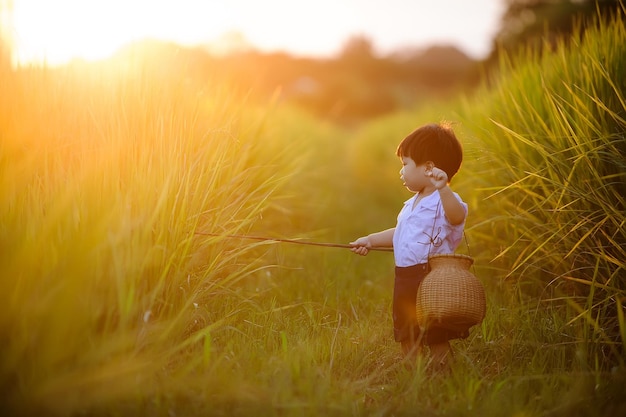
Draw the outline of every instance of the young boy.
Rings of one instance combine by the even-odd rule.
[[[416,321],[416,299],[419,286],[429,270],[428,261],[429,255],[453,253],[462,239],[468,208],[458,195],[449,188],[449,182],[457,172],[462,162],[462,147],[449,125],[441,123],[422,126],[411,133],[398,145],[397,154],[402,162],[400,176],[404,186],[415,195],[405,202],[398,216],[396,227],[358,238],[351,244],[353,252],[365,256],[372,247],[394,247],[395,275],[393,302],[393,320],[395,341],[400,342],[405,354],[421,352],[422,345],[428,345],[434,364],[444,365],[451,351],[449,340],[468,337],[468,332],[455,332],[442,328],[428,328],[424,333]]]

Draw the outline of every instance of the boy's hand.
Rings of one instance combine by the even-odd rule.
[[[446,172],[436,167],[432,167],[431,171],[427,172],[427,176],[429,176],[434,187],[438,190],[446,186],[448,182],[448,177]]]
[[[368,237],[366,236],[367,237],[362,237],[358,239],[353,242],[350,242],[350,245],[352,245],[351,251],[362,256],[363,256],[367,255],[369,251],[372,247],[371,243]]]

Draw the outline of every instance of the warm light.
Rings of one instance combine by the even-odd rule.
[[[89,60],[106,58],[123,46],[131,42],[148,38],[168,40],[184,44],[201,43],[219,35],[230,28],[221,24],[227,22],[224,14],[228,11],[216,1],[201,2],[188,0],[171,1],[131,0],[16,0],[13,16],[15,50],[18,63],[45,62],[49,65],[63,64],[74,58]],[[201,9],[190,7],[191,5],[202,5]]]
[[[442,0],[437,2],[410,0],[383,0],[375,1],[349,0],[318,0],[314,2],[303,2],[288,0],[11,0],[14,6],[12,17],[14,52],[18,63],[45,62],[51,65],[62,64],[74,58],[90,60],[108,57],[121,47],[134,41],[149,38],[171,41],[184,45],[207,45],[223,38],[231,42],[237,37],[223,35],[241,33],[240,40],[244,40],[260,51],[284,51],[298,55],[323,56],[336,55],[352,36],[364,36],[370,39],[377,50],[387,53],[401,47],[423,47],[438,43],[455,43],[473,55],[485,55],[491,45],[491,37],[502,3],[496,0]],[[220,50],[228,45],[222,44]]]
[[[347,11],[345,5],[333,5],[327,1],[305,5],[287,0],[269,0],[262,2],[243,0],[107,0],[14,0],[15,49],[18,63],[45,62],[50,66],[65,63],[74,58],[93,60],[108,57],[121,47],[133,41],[149,38],[173,41],[185,45],[212,44],[213,50],[222,51],[230,47],[242,47],[241,42],[232,46],[233,34],[241,34],[240,39],[262,50],[280,49],[315,55],[328,55],[337,51],[341,45],[339,39],[345,40],[349,35],[350,22],[341,22]]]

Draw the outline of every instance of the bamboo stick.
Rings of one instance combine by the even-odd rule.
[[[258,236],[223,234],[218,234],[199,232],[195,232],[195,234],[207,236],[244,239],[264,241],[269,241],[305,245],[340,248],[351,248],[354,246],[347,244],[331,243],[317,242],[305,241],[294,239],[275,238]],[[372,247],[370,250],[378,251],[393,252],[393,248],[387,247]]]

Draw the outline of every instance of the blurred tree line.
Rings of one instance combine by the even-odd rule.
[[[325,59],[301,58],[282,53],[263,54],[250,48],[225,55],[216,55],[203,48],[184,48],[177,45],[153,41],[147,41],[130,46],[120,51],[118,56],[142,57],[161,70],[170,68],[184,71],[189,80],[203,84],[208,80],[219,83],[223,81],[234,88],[233,93],[264,102],[269,98],[288,101],[320,116],[341,122],[349,123],[395,111],[400,108],[418,105],[472,91],[490,71],[496,67],[501,50],[511,55],[524,46],[543,47],[558,37],[571,34],[576,21],[584,27],[585,19],[609,16],[623,5],[623,0],[499,0],[506,2],[499,29],[493,40],[492,54],[483,61],[473,60],[454,46],[436,45],[426,49],[408,49],[386,56],[376,55],[371,39],[359,36],[349,39],[336,57]],[[8,56],[6,48],[0,48],[0,58]],[[0,8],[0,12],[10,10],[6,3]]]
[[[371,42],[365,38],[357,37],[348,41],[342,53],[335,58],[325,59],[295,58],[285,54],[261,54],[254,52],[223,58],[213,71],[218,72],[223,69],[246,88],[261,94],[277,94],[280,99],[288,101],[324,117],[347,122],[391,112],[399,108],[418,104],[436,98],[447,97],[461,90],[468,90],[479,82],[479,65],[458,49],[450,46],[435,46],[423,51],[407,51],[403,54],[381,57],[375,55]]]
[[[377,56],[370,40],[361,36],[349,39],[339,56],[324,59],[295,57],[285,53],[262,53],[252,49],[218,56],[210,53],[204,48],[185,48],[175,44],[153,41],[145,41],[132,45],[118,52],[117,58],[148,60],[150,66],[173,74],[182,70],[191,82],[202,84],[208,80],[229,86],[231,94],[245,97],[249,101],[264,103],[269,99],[289,102],[317,115],[338,122],[349,123],[391,112],[400,108],[414,105],[434,99],[448,97],[459,92],[471,89],[479,82],[479,63],[473,60],[457,48],[450,46],[434,46],[424,50],[406,51],[383,57]]]
[[[463,93],[469,93],[496,67],[501,50],[511,54],[524,47],[543,47],[552,43],[559,37],[568,37],[578,23],[584,32],[585,23],[590,19],[609,16],[623,5],[623,0],[500,0],[507,2],[499,28],[493,40],[492,53],[482,61],[474,60],[455,47],[448,45],[435,45],[426,49],[408,49],[385,56],[376,55],[371,39],[361,36],[350,38],[336,57],[325,59],[301,58],[282,53],[265,54],[249,49],[222,56],[215,56],[200,48],[186,51],[188,61],[193,63],[194,77],[227,80],[250,100],[272,97],[297,105],[320,116],[344,123],[349,123],[395,111],[400,108],[417,106]]]

